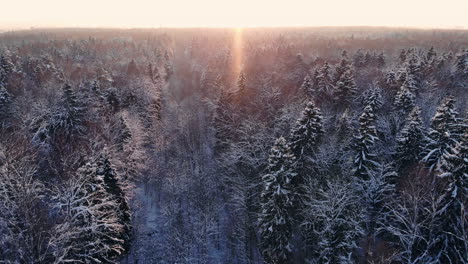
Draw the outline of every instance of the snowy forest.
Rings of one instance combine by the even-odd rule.
[[[228,264],[457,264],[468,263],[468,107],[468,30],[428,30],[361,27],[324,28],[175,29],[35,29],[0,33],[0,263],[19,263]]]

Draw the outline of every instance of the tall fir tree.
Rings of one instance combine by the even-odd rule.
[[[294,169],[295,158],[285,139],[281,137],[276,140],[275,144],[272,148],[269,158],[268,173],[262,177],[263,185],[263,189],[261,195],[261,211],[259,217],[259,222],[262,252],[266,263],[273,263],[277,264],[288,263],[292,263],[291,256],[292,252],[291,239],[294,225],[293,212],[294,205],[297,200],[296,194],[292,184],[293,181],[296,176]]]

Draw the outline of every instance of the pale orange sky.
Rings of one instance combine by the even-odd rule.
[[[468,0],[392,0],[388,1],[376,0],[238,0],[231,1],[217,0],[60,0],[0,0],[0,6],[2,10],[0,18],[0,28],[7,29],[34,27],[122,27],[127,28],[142,27],[223,27],[326,26],[352,26],[356,25],[377,26],[394,26],[436,28],[461,28],[468,29]]]

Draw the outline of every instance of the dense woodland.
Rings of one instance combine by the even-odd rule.
[[[468,263],[468,224],[466,211],[468,184],[468,31],[420,30],[378,28],[294,28],[288,29],[158,29],[148,30],[66,29],[39,29],[0,33],[0,263],[287,263],[327,264],[362,263],[453,264]]]

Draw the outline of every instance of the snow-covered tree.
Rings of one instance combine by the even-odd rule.
[[[420,116],[421,111],[419,107],[415,107],[409,114],[404,127],[397,137],[397,144],[396,149],[395,158],[398,164],[400,171],[412,165],[417,164],[420,159],[420,157],[425,137],[423,125]]]
[[[302,155],[306,153],[311,153],[316,147],[321,135],[323,134],[322,120],[323,118],[320,111],[314,104],[311,100],[307,104],[300,117],[296,122],[295,126],[291,129],[290,144],[291,148],[293,152],[297,158],[301,158]]]
[[[429,204],[426,190],[414,181],[409,181],[406,187],[392,202],[387,204],[386,208],[388,214],[385,220],[385,224],[381,227],[380,231],[390,236],[397,250],[397,254],[395,260],[403,263],[416,264],[434,264],[439,263],[430,256],[428,250],[432,242],[427,234],[431,224],[430,217],[428,216],[429,210],[425,210]]]
[[[354,175],[362,179],[368,179],[371,174],[373,169],[379,166],[379,164],[376,160],[376,155],[372,153],[372,148],[377,138],[377,134],[374,123],[375,121],[375,116],[373,107],[369,105],[364,108],[363,112],[359,118],[359,129],[357,134],[355,137],[355,144],[354,148],[356,155],[354,161]]]
[[[442,157],[452,150],[452,146],[456,144],[457,134],[457,118],[458,114],[455,108],[455,101],[454,97],[450,96],[445,98],[441,105],[437,109],[432,121],[431,126],[428,133],[427,140],[422,152],[422,160],[431,171],[437,168],[440,164]]]
[[[4,127],[7,125],[5,120],[11,116],[11,110],[12,98],[9,92],[0,83],[0,127]]]
[[[395,97],[393,105],[397,109],[407,113],[409,111],[414,108],[415,104],[416,97],[409,87],[408,87],[404,84],[403,84],[396,94]]]
[[[313,85],[311,77],[307,74],[304,79],[303,84],[301,86],[301,90],[306,94],[308,98],[312,98],[314,93],[313,90]]]
[[[465,49],[457,55],[456,66],[456,72],[459,76],[464,77],[468,77],[468,49]]]
[[[134,59],[132,59],[128,65],[127,68],[127,75],[137,75],[139,74],[139,70],[136,63]]]
[[[383,104],[381,90],[379,87],[375,87],[373,88],[372,88],[367,91],[366,92],[364,100],[364,105],[367,106],[365,107],[370,106],[374,112],[378,110],[382,107]]]
[[[381,227],[385,227],[389,213],[386,207],[394,198],[395,190],[395,183],[397,179],[397,174],[393,169],[393,165],[385,164],[374,169],[374,170],[369,176],[369,180],[358,180],[354,182],[355,187],[358,195],[361,199],[360,203],[365,217],[363,220],[365,229],[366,239],[363,247],[365,251],[364,257],[367,263],[376,257],[375,246],[379,237],[379,231]]]
[[[55,111],[52,122],[54,131],[60,131],[64,133],[68,139],[74,135],[81,135],[85,133],[84,121],[85,109],[83,104],[78,98],[75,93],[72,89],[70,85],[65,84],[63,88],[63,108],[59,108]]]
[[[353,63],[356,68],[359,68],[365,66],[365,56],[364,52],[360,49],[358,50],[357,50],[353,57]]]
[[[341,79],[341,77],[345,72],[351,68],[351,64],[348,59],[345,50],[339,63],[335,68],[335,70],[334,81],[337,82]]]
[[[124,241],[120,238],[125,228],[119,220],[119,206],[115,199],[105,189],[105,181],[103,175],[98,172],[96,167],[90,163],[88,163],[80,168],[75,176],[70,178],[63,188],[59,189],[53,198],[54,202],[54,206],[60,214],[61,220],[53,229],[53,236],[50,242],[49,246],[52,250],[54,260],[53,263],[70,263],[74,262],[95,263],[118,263],[116,258],[124,252]]]
[[[352,69],[347,69],[340,77],[335,87],[334,97],[336,101],[337,104],[343,107],[345,107],[350,104],[351,104],[357,92],[357,88],[355,83],[353,74],[351,70]]]
[[[317,84],[315,88],[318,96],[323,98],[324,97],[331,95],[333,88],[331,70],[330,66],[328,62],[325,62],[319,70],[317,77],[316,75],[316,80],[313,81]]]
[[[130,131],[123,117],[121,115],[120,117],[116,128],[117,132],[116,144],[118,149],[121,151],[123,151],[124,147],[125,144],[130,140],[132,136]]]
[[[466,217],[468,190],[468,128],[459,143],[452,147],[452,150],[444,153],[438,169],[440,172],[439,177],[443,179],[445,186],[440,198],[438,210],[438,219],[434,226],[436,235],[439,240],[432,250],[432,254],[436,256],[440,256],[441,263],[468,263],[468,224]]]
[[[44,201],[45,188],[43,183],[36,178],[37,169],[33,163],[33,158],[26,155],[13,156],[17,150],[10,150],[10,153],[5,153],[6,149],[0,143],[0,151],[2,158],[0,165],[0,263],[45,263],[46,252],[45,248],[46,236],[43,201]]]
[[[294,168],[295,158],[285,139],[281,137],[276,140],[271,150],[268,167],[268,173],[262,177],[263,188],[261,195],[261,211],[259,217],[260,236],[263,256],[266,263],[292,263],[291,254],[292,250],[291,241],[294,222],[293,215],[293,211],[294,205],[298,198],[292,183],[296,174]]]
[[[124,241],[124,249],[128,251],[129,247],[131,226],[130,227],[131,215],[130,208],[128,204],[127,198],[122,186],[121,179],[117,174],[115,169],[109,160],[107,153],[103,153],[97,161],[96,166],[96,173],[98,176],[102,176],[104,182],[104,187],[108,194],[112,196],[112,200],[117,204],[118,208],[117,215],[118,215],[119,223],[123,226],[123,230],[120,234],[118,238]]]
[[[425,58],[427,62],[429,62],[433,60],[437,57],[437,54],[434,48],[434,46],[430,46],[432,47],[427,51],[426,58]]]
[[[383,68],[385,66],[386,62],[386,58],[384,53],[382,52],[380,52],[377,57],[376,59],[376,63],[378,67]]]
[[[324,264],[339,263],[355,263],[357,259],[354,251],[359,247],[358,243],[364,234],[364,229],[363,229],[365,218],[364,212],[360,203],[360,198],[354,190],[353,184],[338,182],[328,182],[325,187],[318,190],[314,189],[317,193],[308,201],[304,210],[305,219],[303,225],[307,233],[312,252],[312,258],[308,260],[311,263]]]

